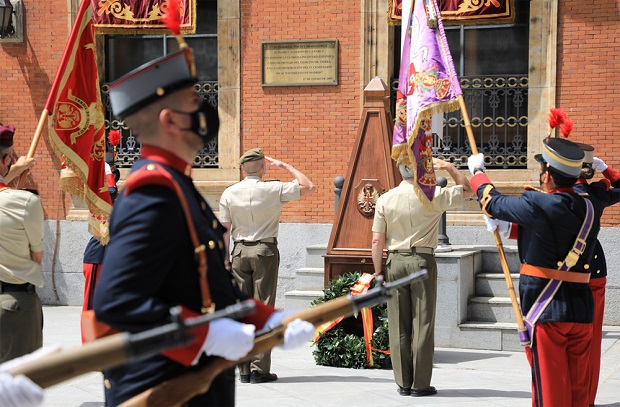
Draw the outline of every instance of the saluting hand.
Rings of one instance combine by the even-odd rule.
[[[289,165],[281,161],[268,156],[263,157],[272,165],[278,168],[282,169],[287,170],[288,166]]]

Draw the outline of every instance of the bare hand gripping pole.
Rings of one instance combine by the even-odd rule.
[[[269,327],[257,333],[253,348],[246,357],[265,352],[284,341],[284,333],[288,324],[298,318],[309,322],[316,326],[333,320],[341,316],[349,316],[366,307],[370,307],[388,300],[393,290],[425,279],[429,273],[424,269],[416,273],[384,285],[380,284],[366,293],[358,296],[346,296],[337,298],[317,306],[286,316],[279,325]],[[216,376],[242,362],[246,358],[236,361],[232,361],[217,357],[201,369],[183,374],[146,391],[123,403],[120,407],[164,406],[180,406],[194,397],[207,391]]]
[[[141,357],[156,353],[168,348],[183,346],[192,342],[193,338],[189,331],[194,328],[219,318],[228,318],[239,319],[255,311],[255,303],[251,300],[232,305],[216,312],[182,320],[180,308],[176,307],[171,309],[173,322],[162,326],[134,334],[126,333],[121,333],[102,338],[86,344],[82,347],[58,351],[35,360],[19,365],[7,371],[14,376],[21,374],[25,375],[41,387],[46,388],[64,381],[89,372],[103,370],[123,364]]]

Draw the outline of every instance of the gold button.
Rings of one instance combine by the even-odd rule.
[[[106,380],[105,378],[104,383],[105,388],[109,390],[112,387],[110,382],[107,378]]]
[[[596,260],[598,256],[596,255],[594,257]]]
[[[597,270],[597,274],[600,274],[601,270]]]
[[[209,249],[213,250],[215,247],[215,242],[212,240],[211,239],[208,243]]]
[[[155,164],[148,164],[146,168],[148,170],[154,170],[155,168]]]
[[[217,229],[218,223],[216,219],[215,218],[212,222],[212,229]]]
[[[203,211],[206,211],[206,204],[205,202],[201,202],[201,207]]]
[[[165,94],[165,90],[163,88],[159,87],[156,90],[156,94],[159,96],[163,96]]]
[[[585,270],[588,270],[590,266],[588,265],[590,264],[585,264],[584,267]]]
[[[224,243],[222,241],[218,241],[218,247],[221,249],[225,248],[224,247]]]

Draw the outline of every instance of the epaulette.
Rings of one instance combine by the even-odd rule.
[[[529,185],[525,185],[524,188],[525,191],[534,191],[544,193],[546,194],[547,192],[539,188],[534,187]]]
[[[583,193],[578,193],[579,196],[583,197],[587,197],[590,195],[586,192],[581,192]]]
[[[176,190],[176,183],[170,173],[161,165],[150,163],[131,173],[127,178],[122,188],[122,193],[126,195],[131,193],[135,190],[145,186],[157,185],[164,186],[173,190]]]

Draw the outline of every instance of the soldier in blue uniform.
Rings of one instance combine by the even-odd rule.
[[[607,279],[607,267],[604,252],[601,244],[597,238],[592,260],[590,266],[591,275],[589,284],[593,295],[594,307],[593,329],[589,351],[589,383],[588,402],[589,406],[594,406],[599,381],[601,353],[602,330],[605,302],[605,290]],[[610,197],[607,204],[611,205],[620,202],[620,173],[598,158],[594,156],[594,147],[588,144],[578,143],[585,155],[582,173],[574,188],[577,193],[588,194],[601,189],[608,191]],[[595,171],[600,172],[605,178],[600,181],[588,183],[595,175]]]
[[[584,153],[576,144],[566,139],[548,138],[543,141],[543,152],[535,157],[540,163],[540,181],[544,192],[526,190],[520,197],[506,196],[496,190],[484,171],[484,157],[480,154],[469,157],[468,165],[473,176],[470,182],[477,194],[485,215],[516,224],[519,254],[522,265],[519,286],[520,305],[523,315],[533,320],[537,317],[531,339],[533,344],[526,351],[532,374],[532,406],[587,406],[588,384],[587,365],[593,314],[593,301],[589,286],[590,264],[599,228],[600,214],[610,198],[606,191],[594,189],[588,198],[593,205],[587,232],[582,232],[588,204],[573,188],[581,172]],[[556,292],[546,292],[545,288],[551,281],[560,282]],[[545,308],[539,300],[541,294],[549,298]],[[531,310],[539,310],[537,315],[528,314]]]
[[[247,297],[236,288],[233,277],[225,268],[224,229],[193,184],[191,175],[194,156],[208,138],[217,135],[218,123],[217,112],[195,93],[191,50],[186,49],[152,61],[110,84],[110,99],[114,114],[123,119],[142,143],[141,158],[135,164],[114,206],[110,221],[110,237],[94,299],[94,308],[97,319],[117,330],[137,332],[170,322],[169,307],[181,305],[184,317],[223,308]],[[257,312],[239,322],[228,319],[219,319],[192,331],[196,339],[189,346],[170,350],[104,372],[106,405],[115,406],[164,381],[199,366],[203,366],[214,356],[235,360],[244,357],[253,346],[255,330],[280,320],[282,315],[271,307],[257,301]],[[188,405],[234,405],[234,369],[229,369],[215,378],[208,392],[193,398]],[[289,324],[284,339],[290,343],[302,343],[312,337],[315,329],[307,321]]]

